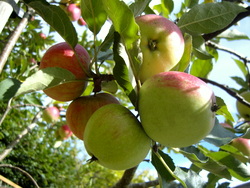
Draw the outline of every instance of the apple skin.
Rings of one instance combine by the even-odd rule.
[[[121,105],[117,104],[109,104],[100,108],[92,115],[87,124],[84,134],[84,143],[86,150],[93,160],[97,161],[98,163],[107,168],[115,170],[123,170],[131,168],[139,164],[147,155],[150,149],[151,145],[151,139],[147,136],[142,128],[140,123],[134,115],[125,107]]]
[[[66,8],[66,12],[67,12],[69,16],[71,21],[76,21],[80,18],[81,14],[81,9],[75,4],[69,4]]]
[[[72,134],[73,134],[68,125],[63,125],[59,128],[58,132],[61,138],[61,139],[65,140],[72,136]]]
[[[175,71],[166,72],[157,74],[148,79],[142,86],[139,93],[139,100],[138,104],[141,121],[143,128],[150,138],[158,142],[164,146],[173,147],[185,147],[197,143],[205,137],[213,128],[215,121],[215,113],[210,109],[215,103],[215,97],[213,92],[207,84],[198,78],[187,73]]]
[[[81,16],[77,21],[77,22],[80,26],[84,26],[87,25],[87,24],[83,18]]]
[[[250,157],[250,139],[244,138],[238,137],[240,138],[237,138],[233,139],[231,143],[230,144],[236,148],[241,152],[248,157]]]
[[[240,116],[244,118],[244,119],[249,121],[250,119],[250,108],[247,106],[243,104],[238,101],[236,103],[236,107],[238,112]],[[240,94],[246,101],[250,102],[250,91],[246,91]]]
[[[139,78],[142,83],[146,81],[145,80],[154,75],[161,72],[165,72],[171,70],[178,63],[182,56],[184,52],[184,39],[182,34],[178,26],[166,18],[162,16],[151,14],[136,17],[136,22],[139,26],[141,34],[141,41],[140,46],[143,56],[143,61],[140,68],[139,73]]]
[[[73,50],[69,45],[69,44],[65,42],[60,43],[56,44],[49,48],[45,53],[41,60],[40,65],[40,69],[51,67],[58,67],[66,69],[72,72],[76,76],[76,80],[69,83],[61,84],[57,86],[45,89],[43,92],[53,99],[59,101],[70,101],[78,97],[82,94],[85,89],[87,85],[87,75],[85,71],[89,71],[89,66],[90,58],[88,53],[83,46],[77,44],[75,48],[77,55],[77,57]],[[81,62],[85,70],[84,71],[80,65]],[[80,59],[80,63],[78,62],[78,58]]]
[[[57,121],[60,117],[60,112],[58,108],[56,107],[53,106],[49,107],[44,110],[42,115],[42,119],[48,123],[53,123]]]
[[[99,93],[95,95],[85,96],[80,97],[71,102],[67,109],[66,114],[66,120],[68,125],[76,137],[77,137],[82,140],[84,140],[84,136],[83,138],[85,128],[88,121],[91,116],[96,110],[105,105],[113,103],[120,104],[118,100],[112,95],[107,93]]]
[[[42,39],[46,39],[48,37],[43,33],[39,33],[39,35]]]

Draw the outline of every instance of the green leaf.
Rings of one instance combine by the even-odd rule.
[[[234,122],[234,119],[232,115],[228,109],[227,106],[222,98],[216,96],[216,104],[217,104],[219,108],[216,112],[217,115],[221,115],[225,117],[225,119],[230,121]]]
[[[102,0],[81,0],[81,12],[82,16],[86,22],[88,26],[88,27],[95,35],[98,34],[101,29],[107,18],[107,14],[105,10],[105,8],[102,2]]]
[[[148,7],[148,4],[152,1],[150,0],[138,0],[136,1],[129,6],[129,7],[132,11],[134,15],[134,16],[138,16],[142,14],[140,13],[143,13],[146,7]]]
[[[8,78],[0,82],[0,101],[6,102],[7,101],[13,97],[15,95],[21,84],[21,82],[20,81],[13,78]]]
[[[132,82],[133,78],[130,77],[131,74],[129,72],[128,67],[125,61],[121,55],[122,52],[123,54],[125,50],[122,50],[122,44],[119,42],[120,38],[119,34],[117,33],[116,32],[114,36],[113,53],[115,64],[115,65],[113,69],[113,74],[118,84],[122,87],[126,94],[129,98],[133,105],[136,106],[137,101],[136,100],[136,93],[131,82]]]
[[[194,76],[206,78],[210,72],[211,70],[212,72],[213,66],[212,61],[210,60],[205,60],[195,59],[192,64],[190,71],[190,74],[194,75]]]
[[[236,136],[233,132],[228,130],[219,124],[218,120],[216,120],[216,122],[211,132],[208,134],[204,140],[214,145],[219,147],[223,145],[227,144],[234,138],[236,138]]]
[[[240,77],[236,76],[231,76],[233,77],[229,77],[233,80],[238,84],[244,88],[248,88],[248,82],[246,82],[246,80]]]
[[[213,56],[210,54],[208,52],[205,45],[205,39],[204,41],[203,37],[199,36],[193,36],[192,41],[193,47],[193,51],[194,55],[200,59],[207,60],[207,59],[211,59]]]
[[[161,178],[161,181],[165,182],[169,182],[170,181],[175,180],[175,179],[169,172],[165,167],[162,162],[159,158],[155,153],[156,152],[152,152],[152,163],[155,168],[159,174]],[[171,157],[165,153],[160,150],[158,150],[159,155],[162,157],[165,162],[169,167],[173,172],[175,170],[175,166],[173,161]]]
[[[38,71],[29,77],[22,83],[15,96],[21,95],[22,94],[40,90],[51,87],[70,81],[75,80],[75,78],[74,74],[67,70],[62,68],[56,67],[50,67]]]
[[[246,34],[239,31],[235,29],[230,29],[232,30],[227,30],[223,32],[216,37],[221,38],[223,38],[229,40],[227,41],[237,40],[244,39],[249,40],[249,38]]]
[[[242,7],[241,7],[234,3],[227,2],[224,2],[220,3],[210,3],[200,4],[195,6],[189,11],[181,17],[178,23],[178,25],[183,32],[187,32],[194,35],[198,35],[202,34],[211,33],[224,28],[230,24],[237,15],[238,13],[246,11],[247,10]]]
[[[248,71],[247,67],[244,62],[241,61],[237,59],[234,59],[234,60],[236,64],[239,68],[245,77],[248,75]]]
[[[221,151],[217,151],[219,152],[211,152],[207,154],[208,156],[222,164],[226,166],[227,166],[228,169],[232,176],[242,181],[245,181],[250,180],[250,168],[245,164],[241,162],[227,152]]]
[[[57,31],[66,42],[70,44],[73,49],[78,42],[78,40],[77,33],[73,25],[68,16],[59,6],[51,5],[45,1],[43,0],[24,0],[25,4],[26,3],[36,11],[47,23]]]
[[[118,0],[102,0],[105,9],[108,15],[112,21],[115,29],[120,35],[122,39],[122,40],[125,45],[127,49],[131,49],[134,46],[132,45],[139,37],[138,33],[139,31],[139,26],[136,24],[133,13],[129,7],[122,1]]]

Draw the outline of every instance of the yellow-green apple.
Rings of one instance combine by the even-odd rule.
[[[94,112],[102,106],[107,105],[105,104],[115,103],[119,104],[119,102],[113,95],[106,93],[98,93],[98,94],[86,96],[82,96],[72,101],[68,107],[66,113],[66,120],[68,125],[76,137],[77,137],[82,140],[84,140],[84,136],[83,138],[85,128],[88,121]]]
[[[215,104],[215,97],[213,92],[209,86],[200,79],[192,75],[183,72],[173,71],[166,72],[157,74],[148,79],[142,86],[139,92],[139,100],[138,104],[140,117],[143,128],[150,138],[158,142],[164,146],[173,147],[185,147],[197,143],[210,133],[215,123],[215,113],[212,108]]]
[[[92,155],[92,160],[96,161],[100,164],[107,168],[115,170],[123,170],[134,167],[144,160],[150,149],[151,143],[151,139],[147,136],[138,120],[130,110],[123,106],[118,104],[108,104],[98,109],[90,118],[87,124],[84,134],[84,143],[86,150],[91,157]]]
[[[176,24],[166,18],[162,16],[151,14],[136,17],[136,22],[139,26],[140,29],[141,39],[140,47],[143,55],[143,60],[139,72],[139,77],[142,84],[147,79],[155,74],[168,71],[174,67],[178,63],[182,56],[184,52],[184,39],[182,34],[180,30]]]
[[[250,157],[250,139],[244,138],[238,137],[240,138],[236,138],[232,140],[230,144],[236,148],[241,152],[248,157]]]
[[[68,125],[62,125],[58,130],[59,136],[60,136],[62,140],[66,140],[67,139],[71,136],[73,135],[71,134],[73,134]]]
[[[69,16],[69,17],[71,20],[72,21],[76,21],[80,18],[81,14],[81,9],[75,4],[70,4],[66,7],[66,11]]]
[[[250,107],[247,106],[243,104],[237,100],[236,104],[237,110],[240,116],[244,118],[246,120],[250,120]],[[250,91],[246,91],[240,94],[247,102],[250,102]]]
[[[53,123],[57,121],[60,117],[60,112],[58,108],[53,106],[49,107],[48,107],[43,111],[42,115],[42,119],[48,123]]]
[[[44,92],[46,94],[50,97],[55,100],[62,101],[70,101],[78,97],[82,94],[86,87],[87,83],[87,74],[89,67],[90,58],[88,53],[84,47],[78,44],[76,46],[74,50],[70,47],[68,43],[64,42],[56,44],[49,48],[45,53],[41,60],[40,65],[40,70],[49,67],[58,67],[66,69],[70,71],[75,75],[76,79],[71,82],[58,85],[57,86],[45,89]]]

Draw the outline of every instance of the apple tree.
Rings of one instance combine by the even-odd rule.
[[[249,1],[219,0],[185,0],[179,4],[172,0],[162,0],[158,2],[147,0],[124,1],[116,0],[92,0],[70,1],[23,0],[19,6],[25,7],[27,13],[35,16],[28,16],[29,20],[36,19],[29,23],[13,49],[7,61],[1,61],[1,77],[0,88],[2,138],[5,138],[1,147],[4,151],[0,155],[1,160],[21,166],[25,162],[17,163],[8,156],[33,159],[35,164],[28,165],[34,169],[33,179],[43,179],[38,183],[48,186],[59,186],[73,178],[75,186],[85,185],[89,186],[98,185],[98,178],[92,185],[90,181],[76,180],[88,169],[92,169],[89,179],[102,176],[98,168],[112,170],[111,176],[106,185],[116,187],[144,187],[157,186],[166,187],[177,184],[182,187],[213,187],[228,186],[233,179],[245,182],[250,180],[249,131],[250,104],[248,98],[240,93],[249,93],[249,59],[238,52],[220,45],[222,40],[237,41],[242,39],[250,40],[246,34],[238,32],[236,24],[249,17],[250,13]],[[244,76],[233,75],[227,80],[236,82],[238,87],[225,86],[219,80],[213,80],[209,77],[221,60],[220,51],[226,51],[228,56],[234,56],[233,63],[235,63]],[[140,179],[136,175],[138,165],[146,162],[152,164],[158,176],[148,181],[144,178]],[[220,88],[237,102],[238,114],[231,112],[221,94],[213,91],[214,87]],[[41,117],[46,108],[54,105],[60,112],[60,121],[47,121]],[[46,164],[52,176],[44,175],[44,168],[38,169],[45,161],[35,154],[25,152],[33,149],[46,151],[42,157],[51,158],[52,162]],[[190,168],[180,166],[174,161],[170,153],[180,154],[191,162]],[[2,40],[8,41],[10,22],[16,22],[10,18],[1,35]],[[56,182],[56,176],[51,172],[63,170],[62,181]],[[53,157],[65,161],[68,171],[62,169],[63,164],[54,163]],[[73,160],[83,151],[89,156],[86,160]],[[56,44],[52,36],[56,33],[64,40]],[[49,36],[43,35],[41,21],[49,30]],[[109,96],[101,101],[97,98],[102,92]],[[118,178],[114,175],[118,169],[123,171]],[[14,146],[23,152],[16,156]],[[236,145],[234,139],[244,138],[244,142],[239,140]],[[207,173],[207,178],[200,176],[203,172]],[[17,116],[22,109],[22,117]],[[26,139],[35,141],[30,144]],[[85,28],[80,32],[79,26]],[[47,144],[51,149],[45,150]],[[34,41],[27,41],[30,37]],[[117,100],[111,102],[115,96]],[[65,128],[66,123],[70,128]],[[230,29],[234,25],[236,29]],[[4,49],[2,54],[6,54]]]

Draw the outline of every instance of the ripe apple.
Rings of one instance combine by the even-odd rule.
[[[242,116],[244,119],[249,121],[250,119],[250,107],[247,106],[243,104],[238,101],[236,103],[237,110],[240,116]],[[246,101],[250,102],[250,91],[246,91],[240,94]]]
[[[69,138],[73,134],[68,125],[62,125],[59,129],[58,131],[61,138],[61,139],[65,140]]]
[[[136,21],[140,28],[141,36],[141,41],[140,46],[143,56],[143,60],[142,64],[140,68],[139,75],[140,81],[143,83],[147,79],[152,76],[158,73],[168,71],[174,67],[178,63],[182,56],[184,52],[184,39],[182,34],[180,30],[177,25],[166,18],[162,16],[151,14],[136,17]]]
[[[42,119],[48,123],[52,123],[56,122],[59,118],[60,116],[60,112],[58,108],[53,106],[47,108],[43,111],[42,118]]]
[[[164,146],[173,147],[184,147],[189,146],[198,142],[206,136],[213,128],[215,121],[215,114],[211,108],[215,103],[215,97],[213,92],[207,84],[198,78],[187,73],[175,71],[166,72],[157,74],[148,79],[142,86],[139,92],[139,100],[138,105],[142,126],[150,138],[158,142]]]
[[[40,70],[49,67],[60,67],[68,70],[72,72],[75,76],[76,80],[71,82],[62,84],[57,86],[45,89],[44,92],[50,97],[55,100],[62,101],[69,101],[74,99],[80,96],[85,89],[87,84],[87,74],[90,58],[88,53],[83,46],[77,44],[75,48],[76,54],[75,53],[68,43],[63,42],[56,44],[49,48],[45,53],[40,63]],[[85,68],[83,70],[82,65]],[[82,64],[81,67],[80,63]]]
[[[71,20],[72,21],[76,21],[80,18],[81,14],[81,9],[75,4],[69,4],[66,8],[66,12],[67,12]]]
[[[121,105],[117,104],[108,104],[98,109],[90,118],[87,124],[84,134],[84,144],[87,151],[90,156],[92,156],[92,160],[96,160],[100,164],[107,168],[115,170],[123,170],[134,167],[140,163],[145,158],[148,153],[150,149],[151,141],[142,128],[140,123],[134,115],[125,107]]]
[[[245,155],[249,157],[250,157],[250,139],[244,138],[238,137],[240,138],[237,138],[233,139],[231,143],[230,144],[236,148]]]
[[[87,24],[83,18],[81,16],[77,21],[77,22],[80,26],[84,26],[87,25]]]
[[[85,96],[80,97],[71,102],[67,109],[66,114],[66,119],[67,123],[74,134],[77,137],[82,140],[84,139],[83,137],[85,128],[88,121],[92,114],[98,109],[102,106],[107,105],[105,104],[115,103],[119,104],[119,102],[115,97],[110,94],[106,93],[99,93],[95,95]]]
[[[39,33],[39,35],[42,39],[46,39],[48,37],[43,33]]]

